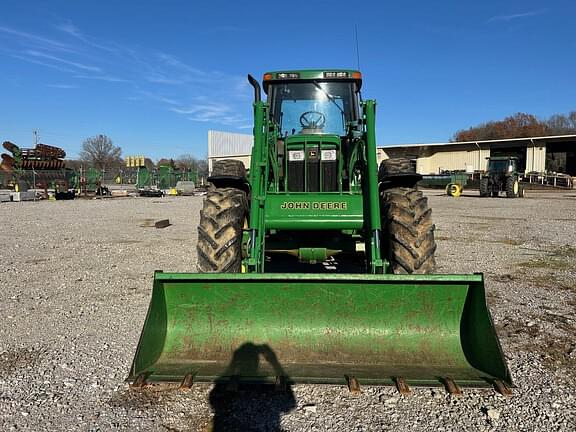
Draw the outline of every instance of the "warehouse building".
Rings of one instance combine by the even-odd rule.
[[[536,137],[468,142],[459,142],[420,144],[409,144],[393,146],[379,147],[377,151],[379,161],[389,158],[406,157],[416,161],[416,171],[421,174],[436,174],[447,171],[465,171],[470,173],[487,170],[487,157],[494,156],[514,156],[518,158],[519,171],[526,173],[535,173],[556,172],[576,176],[576,135],[562,135],[556,136]]]
[[[514,156],[518,158],[519,171],[526,173],[538,173],[553,172],[567,174],[576,178],[576,135],[560,135],[557,136],[536,137],[468,142],[458,142],[380,146],[377,150],[378,163],[387,158],[404,157],[414,160],[416,171],[421,174],[436,174],[447,171],[464,171],[470,173],[486,170],[487,164],[486,158],[492,156]],[[248,168],[253,140],[252,135],[240,134],[215,131],[208,131],[208,148],[209,170],[211,171],[213,162],[220,159],[240,159]]]

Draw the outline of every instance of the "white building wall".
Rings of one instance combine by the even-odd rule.
[[[434,153],[428,156],[422,156],[417,159],[417,172],[421,174],[437,174],[443,171],[448,171],[461,170],[469,172],[480,170],[485,170],[487,166],[487,162],[486,158],[490,156],[490,148],[472,148],[464,150],[448,150],[439,148]]]
[[[546,151],[546,147],[543,143],[538,143],[538,144],[527,147],[526,154],[526,172],[545,172]]]
[[[242,160],[246,167],[249,168],[250,160],[250,156],[253,144],[253,135],[233,133],[220,131],[208,130],[208,168],[211,173],[214,160],[229,159],[235,159]]]

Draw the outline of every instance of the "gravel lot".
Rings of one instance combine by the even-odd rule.
[[[2,246],[0,256],[0,430],[209,430],[212,414],[209,399],[212,385],[195,384],[190,392],[175,391],[171,386],[157,386],[140,391],[129,390],[125,382],[151,296],[153,270],[192,271],[195,267],[196,226],[202,198],[176,197],[10,203],[0,204]],[[247,391],[218,398],[229,416],[238,416],[239,430],[334,430],[343,431],[402,430],[576,430],[576,191],[557,193],[532,192],[525,199],[479,198],[473,192],[456,199],[428,190],[436,224],[438,272],[445,273],[485,272],[490,307],[517,388],[510,399],[489,390],[464,390],[462,397],[449,396],[441,389],[416,388],[410,396],[400,397],[392,387],[364,387],[361,396],[352,396],[344,386],[295,385],[289,394]],[[169,218],[172,225],[164,229],[141,227],[145,220]]]

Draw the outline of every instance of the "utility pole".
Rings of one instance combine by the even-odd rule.
[[[34,148],[38,143],[38,132],[35,128],[35,130],[33,130],[33,142]]]

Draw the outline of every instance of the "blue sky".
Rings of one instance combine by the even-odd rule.
[[[576,4],[573,0],[541,1],[524,0],[446,1],[309,1],[270,2],[158,0],[139,1],[3,0],[0,12],[0,140],[10,140],[24,147],[32,143],[32,129],[38,129],[41,141],[63,147],[74,158],[86,137],[104,133],[123,149],[123,155],[144,154],[155,159],[190,153],[203,158],[206,154],[208,128],[251,134],[251,90],[244,79],[248,72],[260,78],[265,71],[301,68],[356,68],[354,25],[358,27],[361,69],[364,76],[363,97],[378,99],[377,138],[379,145],[402,143],[447,141],[456,130],[521,111],[545,117],[555,113],[576,110]]]

